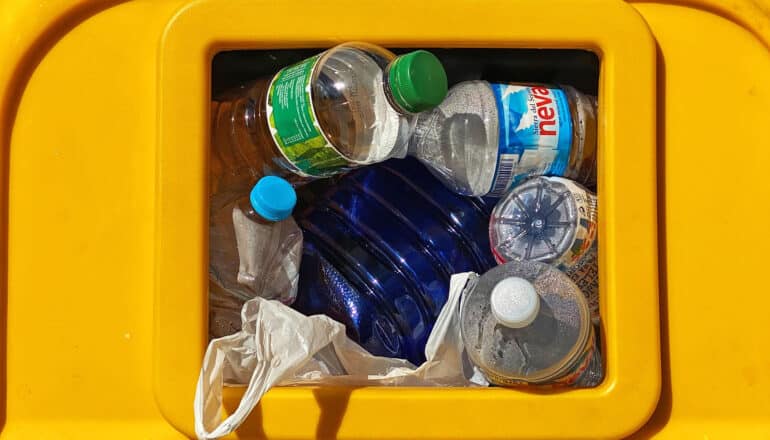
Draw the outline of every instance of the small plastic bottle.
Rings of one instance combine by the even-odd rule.
[[[209,239],[210,309],[211,333],[213,337],[224,336],[240,329],[240,311],[244,302],[257,296],[269,299],[276,299],[290,305],[296,296],[303,239],[302,232],[290,215],[297,201],[295,191],[286,180],[271,175],[260,179],[249,195],[227,205],[211,217]]]
[[[466,81],[453,86],[443,103],[432,111],[420,115],[409,149],[409,154],[419,158],[447,186],[460,194],[475,196],[502,196],[515,184],[532,175],[550,175],[565,176],[591,186],[596,180],[596,99],[567,86],[526,85],[489,83],[485,81]]]
[[[429,52],[421,50],[398,56],[381,47],[365,43],[345,43],[283,69],[271,78],[262,79],[217,97],[212,104],[212,138],[210,195],[215,209],[247,190],[260,176],[275,175],[294,181],[330,176],[358,166],[380,162],[392,157],[404,157],[417,113],[431,109],[442,101],[447,91],[446,74],[439,60]]]
[[[530,261],[513,261],[492,269],[477,279],[463,294],[460,313],[461,333],[466,350],[470,359],[491,383],[503,386],[532,385],[552,385],[590,387],[599,384],[603,377],[603,368],[587,303],[582,293],[566,275],[548,264]]]

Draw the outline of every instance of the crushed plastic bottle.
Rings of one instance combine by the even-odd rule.
[[[599,384],[603,377],[603,367],[587,303],[582,293],[566,275],[549,264],[531,261],[514,261],[491,269],[467,287],[461,300],[460,320],[462,338],[470,360],[491,383],[503,386],[532,385],[553,385],[589,387]]]
[[[249,189],[260,176],[275,175],[294,181],[330,176],[358,166],[380,162],[392,157],[404,157],[417,113],[430,109],[442,101],[447,91],[446,75],[439,60],[429,52],[421,50],[398,56],[381,47],[365,43],[345,43],[283,69],[271,78],[262,79],[217,97],[212,104],[212,139],[210,192],[215,210]]]
[[[290,305],[296,296],[303,239],[302,233],[290,215],[297,201],[295,191],[286,180],[271,175],[260,179],[249,195],[227,205],[212,216],[210,220],[209,246],[210,312],[210,333],[212,337],[224,336],[240,329],[240,311],[244,302],[257,296],[269,299],[276,299]]]
[[[516,260],[526,260],[539,261],[552,264],[567,274],[585,294],[589,303],[593,321],[599,322],[597,239],[597,197],[584,187],[567,179],[556,177],[539,177],[528,180],[512,189],[505,197],[500,200],[493,211],[489,226],[490,242],[494,256],[498,263]]]
[[[532,175],[552,175],[565,176],[591,186],[596,180],[596,124],[597,106],[595,98],[581,93],[569,86],[524,85],[489,83],[485,81],[466,81],[452,87],[443,103],[432,111],[420,115],[409,148],[409,154],[419,158],[447,186],[460,194],[475,196],[502,196],[515,184]]]

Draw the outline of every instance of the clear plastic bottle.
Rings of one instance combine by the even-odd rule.
[[[329,176],[357,166],[375,163],[393,157],[404,157],[417,113],[430,109],[442,101],[447,91],[446,75],[439,60],[429,52],[421,50],[398,56],[383,48],[365,43],[346,43],[283,69],[270,79],[262,79],[217,97],[212,104],[212,139],[210,192],[215,210],[247,190],[260,176],[277,175],[293,181]]]
[[[260,179],[249,195],[226,205],[211,217],[209,238],[210,310],[210,332],[212,337],[224,336],[240,329],[240,311],[244,302],[257,296],[269,299],[276,299],[290,305],[296,296],[303,239],[302,232],[290,215],[296,203],[296,194],[290,184],[282,178],[268,176]]]
[[[501,196],[513,185],[532,175],[557,175],[566,176],[591,186],[596,180],[596,99],[567,86],[526,85],[489,83],[485,81],[466,81],[452,87],[443,103],[432,111],[420,115],[409,148],[409,154],[418,158],[430,168],[434,174],[453,190],[464,195],[480,196],[484,195]]]
[[[597,196],[574,181],[557,177],[538,177],[526,181],[514,187],[505,197],[500,200],[493,211],[489,225],[490,243],[494,257],[500,264],[514,260],[529,260],[550,263],[566,273],[586,295],[594,322],[599,319],[597,247]]]
[[[469,357],[490,382],[501,386],[531,385],[567,385],[591,388],[602,381],[603,367],[586,301],[582,293],[568,277],[554,267],[544,263],[529,261],[513,261],[492,269],[480,277],[466,290],[461,300],[460,322],[463,341]]]

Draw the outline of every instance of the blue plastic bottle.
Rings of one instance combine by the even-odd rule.
[[[307,315],[324,313],[346,324],[348,335],[374,354],[408,359],[417,365],[424,360],[424,347],[436,318],[447,299],[450,278],[453,273],[469,271],[483,272],[496,265],[488,246],[488,220],[495,201],[460,196],[445,187],[414,159],[396,160],[354,171],[299,198],[307,206],[294,212],[297,220],[304,233],[305,243],[298,295],[293,307]]]

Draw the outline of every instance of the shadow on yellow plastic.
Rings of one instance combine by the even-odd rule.
[[[155,296],[155,394],[164,416],[181,431],[193,435],[192,404],[195,386],[207,339],[207,161],[209,137],[210,66],[213,55],[222,50],[327,47],[349,40],[364,40],[392,47],[503,48],[556,48],[593,50],[601,59],[599,114],[600,283],[607,372],[604,383],[595,389],[548,391],[510,389],[334,388],[280,388],[270,391],[239,434],[248,437],[295,438],[492,438],[617,437],[632,433],[648,419],[657,404],[660,386],[657,250],[655,114],[656,94],[655,43],[643,19],[633,8],[618,0],[556,1],[515,0],[445,1],[440,5],[403,0],[365,3],[353,0],[335,2],[244,0],[221,1],[205,0],[186,5],[170,22],[160,44],[156,254],[158,263]],[[225,410],[232,412],[241,396],[240,388],[225,392]]]

